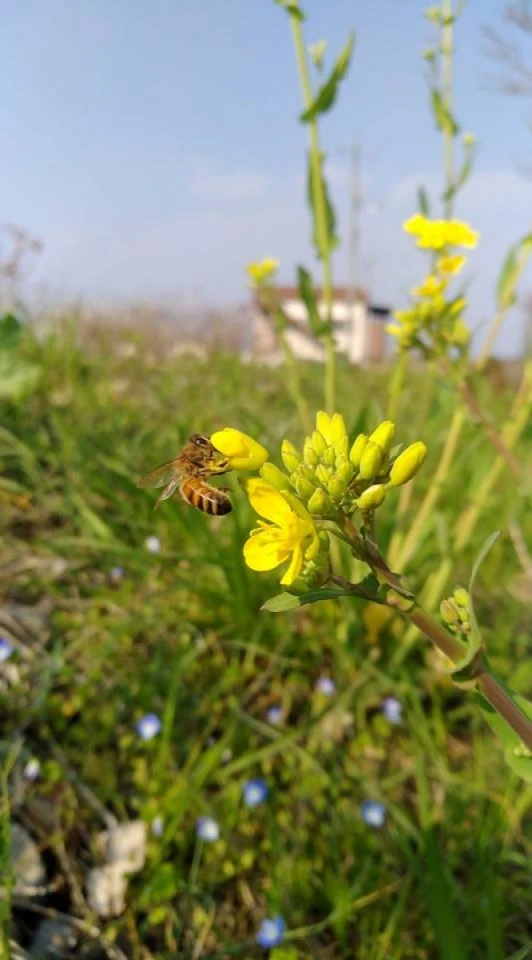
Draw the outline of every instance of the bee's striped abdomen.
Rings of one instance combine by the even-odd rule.
[[[222,491],[208,485],[198,478],[188,478],[181,486],[181,493],[184,499],[193,507],[209,515],[218,516],[224,515],[228,513],[232,510],[232,505],[228,496]]]

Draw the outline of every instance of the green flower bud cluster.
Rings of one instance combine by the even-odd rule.
[[[451,597],[443,600],[440,606],[440,613],[445,623],[454,631],[467,634],[471,631],[470,614],[470,601],[468,592],[462,587],[457,587],[454,591]]]
[[[315,516],[334,517],[339,507],[352,512],[353,505],[364,513],[377,509],[383,502],[389,489],[408,483],[419,470],[428,450],[422,442],[414,443],[396,457],[389,457],[395,433],[395,424],[388,420],[381,423],[370,436],[359,434],[350,448],[343,417],[337,413],[331,417],[320,411],[317,415],[316,429],[306,438],[302,453],[288,440],[283,441],[281,452],[283,463],[289,475],[283,482],[289,481],[299,497],[306,503],[309,513]],[[272,473],[277,469],[266,465],[272,472],[271,483],[279,489],[279,478]]]
[[[328,581],[330,570],[330,548],[329,537],[325,531],[319,531],[318,536],[319,545],[316,555],[310,560],[305,560],[300,575],[288,589],[290,593],[298,594],[307,592],[310,589],[317,589]]]
[[[290,480],[298,495],[307,502],[308,511],[313,515],[332,516],[344,499],[353,476],[353,469],[348,458],[348,438],[343,417],[338,413],[330,417],[320,411],[317,416],[317,428],[305,441],[302,454],[288,441],[283,442],[281,453],[284,465],[290,473]]]

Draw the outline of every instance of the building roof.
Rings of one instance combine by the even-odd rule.
[[[332,292],[334,301],[346,302],[352,297],[354,291],[355,299],[359,301],[368,302],[368,295],[366,290],[360,287],[355,287],[353,291],[349,286],[335,286]],[[300,299],[299,289],[297,286],[283,285],[278,285],[271,288],[272,295],[280,303],[287,300]],[[322,287],[314,287],[317,300],[324,300],[324,291]]]

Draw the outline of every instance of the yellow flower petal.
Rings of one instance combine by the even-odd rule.
[[[428,275],[420,286],[412,289],[411,292],[412,296],[421,297],[434,297],[441,293],[445,288],[447,284],[447,281],[434,275]]]
[[[256,513],[281,527],[285,527],[290,521],[293,515],[292,509],[284,496],[264,480],[257,478],[253,478],[245,482],[244,486],[252,506]]]
[[[289,566],[282,578],[280,582],[283,585],[289,586],[295,581],[301,572],[303,561],[303,556],[300,544],[296,544],[294,548],[291,561]]]
[[[245,561],[248,567],[258,572],[262,572],[271,570],[277,567],[289,557],[291,552],[288,548],[285,543],[277,541],[272,539],[270,529],[265,529],[257,533],[252,534],[245,544],[243,550]]]
[[[260,468],[268,458],[268,451],[254,439],[234,428],[228,427],[214,433],[210,438],[212,445],[227,457],[231,468],[237,470],[254,470]]]
[[[449,255],[451,256],[441,257],[437,263],[437,267],[440,273],[450,276],[458,274],[466,262],[467,258],[462,255]]]
[[[460,246],[468,248],[473,248],[477,245],[479,234],[470,227],[467,223],[457,220],[450,220],[446,225],[446,244],[453,246]]]
[[[403,223],[403,228],[405,232],[416,236],[420,235],[426,227],[427,221],[426,217],[420,214],[416,214]]]
[[[279,261],[274,258],[266,258],[262,261],[249,263],[246,268],[246,271],[254,283],[260,286],[262,284],[276,273],[279,267]]]

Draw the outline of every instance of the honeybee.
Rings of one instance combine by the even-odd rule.
[[[136,482],[139,487],[165,487],[155,504],[156,509],[161,502],[169,498],[178,490],[184,500],[197,509],[209,515],[224,515],[232,511],[232,503],[225,491],[214,487],[205,482],[206,478],[226,473],[231,469],[226,458],[215,449],[208,438],[194,433],[188,440],[176,458],[157,467]]]

